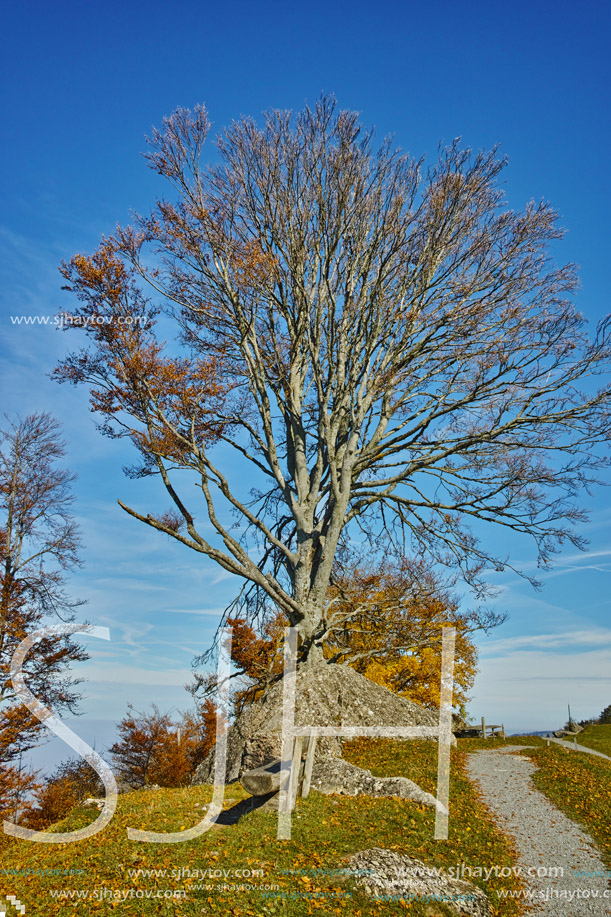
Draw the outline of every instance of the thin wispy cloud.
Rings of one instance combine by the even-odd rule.
[[[91,687],[97,684],[111,684],[157,686],[170,686],[181,687],[192,679],[192,670],[185,668],[176,669],[170,668],[151,669],[129,665],[115,664],[98,664],[89,667],[87,674],[87,685]]]
[[[189,609],[171,609],[173,608],[167,609],[167,613],[172,614],[180,614],[200,616],[211,616],[220,618],[226,608],[222,607],[216,607],[208,609],[203,608]]]
[[[556,633],[528,634],[494,640],[481,644],[480,651],[482,655],[494,656],[525,648],[547,649],[551,650],[563,647],[590,646],[611,646],[611,629],[594,628],[577,631],[573,630]]]

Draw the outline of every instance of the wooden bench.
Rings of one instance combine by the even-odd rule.
[[[469,726],[457,731],[457,735],[462,738],[471,737],[480,737],[484,739],[491,737],[500,736],[505,740],[506,736],[504,724],[496,725],[486,724],[485,718],[482,717],[481,725],[477,725]]]
[[[290,772],[285,772],[284,781],[290,776],[289,798],[291,811],[294,807],[297,796],[305,798],[309,795],[317,737],[313,735],[306,738],[305,749],[303,737],[297,737],[294,741]],[[247,771],[241,776],[240,781],[244,789],[253,797],[259,797],[268,796],[265,806],[269,808],[278,808],[280,791],[283,785],[282,759],[275,758],[257,768]]]

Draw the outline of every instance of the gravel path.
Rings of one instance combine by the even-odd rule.
[[[581,745],[576,742],[570,742],[551,737],[548,741],[559,745],[570,751],[580,751],[603,758],[607,760],[611,760],[611,757],[589,747]]]
[[[579,827],[560,811],[535,787],[531,777],[537,767],[529,758],[510,753],[525,747],[516,745],[490,751],[484,750],[468,755],[467,774],[477,785],[487,806],[493,811],[501,828],[514,839],[520,854],[518,864],[524,871],[524,878],[536,895],[528,913],[558,917],[605,917],[611,913],[611,884],[608,879],[609,871],[604,865],[592,840]],[[563,876],[557,878],[544,875],[549,867],[563,867]],[[542,873],[541,877],[527,875],[526,870],[533,867]],[[599,875],[581,876],[580,871],[589,871]],[[602,898],[605,890],[610,897]]]

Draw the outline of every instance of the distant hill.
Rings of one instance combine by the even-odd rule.
[[[546,737],[550,737],[554,735],[552,730],[537,731],[529,730],[524,730],[526,731],[512,733],[510,737],[520,737],[532,735],[533,736]]]

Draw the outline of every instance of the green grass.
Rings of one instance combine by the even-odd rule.
[[[172,832],[196,824],[212,794],[209,787],[137,791],[120,797],[116,815],[103,832],[73,844],[42,845],[0,835],[1,866],[15,870],[84,869],[84,876],[31,875],[7,878],[0,872],[0,893],[17,895],[26,907],[26,917],[81,914],[172,915],[187,917],[216,914],[249,917],[343,913],[365,917],[408,913],[417,917],[440,917],[451,913],[443,904],[377,902],[361,894],[351,878],[330,873],[345,868],[350,854],[377,845],[413,856],[432,866],[464,864],[472,867],[511,866],[516,862],[509,842],[498,830],[464,774],[462,750],[453,750],[449,840],[434,841],[434,810],[397,798],[323,796],[313,791],[307,800],[299,800],[292,822],[291,841],[277,841],[277,818],[272,812],[252,811],[233,826],[217,826],[197,839],[179,844],[146,844],[127,840],[126,827]],[[361,739],[347,745],[345,754],[348,759],[381,775],[405,775],[419,782],[425,790],[435,791],[438,748],[430,742]],[[201,879],[177,874],[185,869],[264,869],[263,878]],[[186,888],[185,899],[152,899],[128,897],[121,901],[99,897],[103,888],[118,892]],[[266,898],[262,889],[204,890],[199,884],[275,884],[287,897]],[[78,808],[55,830],[72,830],[93,821],[98,811]],[[499,888],[518,888],[515,878],[492,878],[487,883],[474,879],[489,895],[494,908]],[[69,888],[89,892],[89,899],[54,899],[50,892]],[[226,788],[226,809],[247,796],[238,784]],[[128,869],[167,869],[167,876],[129,876]],[[502,914],[511,917],[518,914],[517,902],[505,900]],[[336,894],[336,898],[311,897],[313,893]],[[298,892],[310,894],[310,898],[290,898]]]
[[[577,735],[577,743],[593,749],[611,757],[611,724],[607,725],[590,725],[581,733]]]

